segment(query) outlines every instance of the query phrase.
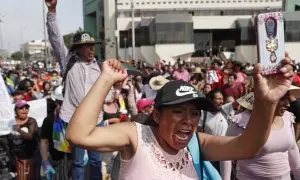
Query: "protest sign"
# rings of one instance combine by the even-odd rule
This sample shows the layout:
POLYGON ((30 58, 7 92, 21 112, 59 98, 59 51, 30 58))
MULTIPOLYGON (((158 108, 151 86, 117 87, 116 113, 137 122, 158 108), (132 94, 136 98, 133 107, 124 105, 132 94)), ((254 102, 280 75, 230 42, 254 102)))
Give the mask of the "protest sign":
POLYGON ((206 82, 209 84, 213 84, 219 82, 219 79, 217 74, 216 71, 212 70, 209 70, 206 75, 206 82))
POLYGON ((8 93, 7 88, 3 79, 1 75, 0 80, 0 136, 6 135, 11 133, 13 125, 15 124, 15 120, 14 107, 12 104, 12 102, 8 93))
POLYGON ((39 100, 29 101, 28 104, 30 105, 29 116, 30 117, 34 118, 37 122, 38 123, 38 127, 41 127, 44 120, 47 115, 47 100, 45 99, 41 99, 39 100))

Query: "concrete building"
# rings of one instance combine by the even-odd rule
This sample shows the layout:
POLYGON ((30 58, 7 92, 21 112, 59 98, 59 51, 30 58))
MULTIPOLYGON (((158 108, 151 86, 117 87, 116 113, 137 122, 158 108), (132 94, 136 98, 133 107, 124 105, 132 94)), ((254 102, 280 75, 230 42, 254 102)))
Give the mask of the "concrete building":
POLYGON ((28 42, 27 42, 22 45, 21 50, 21 51, 26 52, 28 52, 30 56, 30 59, 37 60, 44 60, 45 58, 45 49, 46 51, 46 56, 49 57, 52 48, 49 41, 39 40, 33 40, 28 42))
POLYGON ((117 52, 116 33, 115 35, 116 27, 116 16, 115 12, 116 12, 115 0, 83 0, 84 23, 84 30, 90 32, 95 38, 95 39, 100 41, 101 43, 96 45, 96 54, 98 59, 102 60, 106 58, 113 58, 117 57, 117 52))
POLYGON ((0 61, 2 56, 3 59, 5 59, 9 58, 11 53, 7 50, 3 49, 0 49, 0 61))
POLYGON ((300 11, 300 0, 284 0, 284 4, 285 8, 284 6, 286 12, 289 12, 300 11))
MULTIPOLYGON (((249 62, 254 63, 257 61, 256 38, 254 28, 254 18, 256 14, 268 11, 281 11, 283 7, 292 12, 294 7, 298 4, 291 5, 292 1, 272 0, 133 0, 98 0, 99 3, 97 12, 101 18, 97 21, 100 28, 98 32, 100 40, 103 42, 101 52, 103 59, 109 57, 117 57, 121 59, 132 59, 132 27, 135 27, 135 58, 152 64, 157 60, 162 59, 173 64, 179 59, 187 61, 201 57, 216 55, 220 50, 234 52, 234 59, 244 62, 249 62), (134 8, 135 13, 134 24, 131 17, 132 7, 134 8)), ((294 13, 286 13, 286 48, 295 59, 300 59, 300 54, 296 52, 299 48, 300 37, 295 32, 299 32, 300 16, 294 13)), ((85 21, 85 29, 91 28, 85 21)), ((84 0, 85 3, 97 0, 84 0)))
MULTIPOLYGON (((98 40, 100 39, 100 31, 103 29, 101 25, 102 24, 101 21, 102 17, 101 14, 105 13, 102 10, 100 0, 83 0, 83 6, 84 24, 84 30, 91 33, 97 41, 98 40)), ((98 57, 99 59, 100 53, 100 44, 96 45, 96 54, 98 57)))

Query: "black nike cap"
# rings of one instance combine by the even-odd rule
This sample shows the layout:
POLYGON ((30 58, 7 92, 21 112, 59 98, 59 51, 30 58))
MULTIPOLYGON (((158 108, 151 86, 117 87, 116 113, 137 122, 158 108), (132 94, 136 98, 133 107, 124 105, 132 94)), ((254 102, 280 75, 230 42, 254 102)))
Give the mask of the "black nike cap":
POLYGON ((195 103, 197 108, 201 110, 212 112, 216 112, 218 111, 217 107, 213 104, 213 102, 208 99, 207 99, 202 95, 190 84, 184 81, 180 80, 175 80, 177 81, 171 81, 165 84, 157 93, 157 95, 155 99, 155 105, 154 103, 155 108, 159 108, 165 106, 175 105, 184 103, 189 102, 195 103))

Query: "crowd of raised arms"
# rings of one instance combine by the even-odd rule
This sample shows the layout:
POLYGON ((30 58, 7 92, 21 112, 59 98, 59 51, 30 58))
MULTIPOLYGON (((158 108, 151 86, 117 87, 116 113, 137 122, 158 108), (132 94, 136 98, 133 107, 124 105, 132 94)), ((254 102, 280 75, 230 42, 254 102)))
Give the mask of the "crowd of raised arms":
POLYGON ((95 57, 95 40, 90 33, 84 31, 74 34, 72 47, 67 50, 57 22, 59 16, 56 12, 57 0, 45 0, 48 10, 46 27, 58 69, 48 70, 30 66, 26 67, 18 66, 11 68, 0 65, 1 73, 5 87, 14 106, 15 118, 12 132, 0 138, 0 146, 5 153, 0 156, 0 179, 35 180, 43 179, 50 180, 116 179, 125 180, 222 180, 300 180, 300 67, 287 53, 281 63, 279 73, 267 76, 262 75, 262 68, 260 64, 243 63, 229 59, 225 59, 215 56, 201 62, 187 62, 179 59, 173 64, 160 59, 153 64, 137 60, 128 60, 108 59, 100 63, 95 57), (28 114, 32 111, 30 103, 44 99, 46 115, 41 124, 28 114))

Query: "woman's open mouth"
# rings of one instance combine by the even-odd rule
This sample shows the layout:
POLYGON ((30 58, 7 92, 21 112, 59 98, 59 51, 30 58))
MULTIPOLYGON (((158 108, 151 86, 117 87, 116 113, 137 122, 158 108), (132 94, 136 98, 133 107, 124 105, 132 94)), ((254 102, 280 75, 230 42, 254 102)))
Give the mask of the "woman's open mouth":
POLYGON ((184 129, 176 131, 175 136, 177 140, 185 142, 188 141, 190 136, 191 132, 190 130, 182 130, 184 129))

